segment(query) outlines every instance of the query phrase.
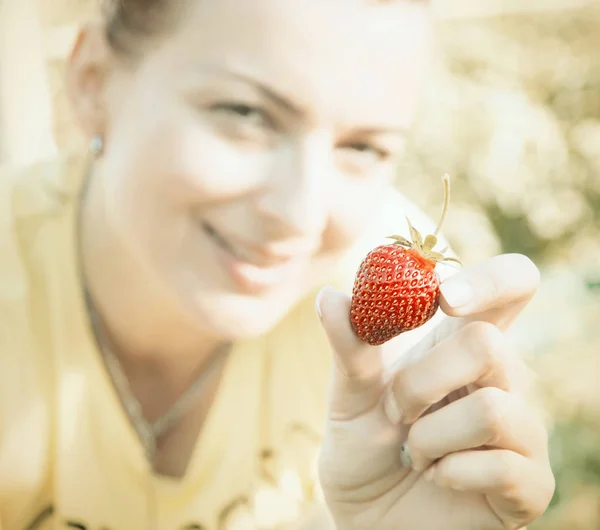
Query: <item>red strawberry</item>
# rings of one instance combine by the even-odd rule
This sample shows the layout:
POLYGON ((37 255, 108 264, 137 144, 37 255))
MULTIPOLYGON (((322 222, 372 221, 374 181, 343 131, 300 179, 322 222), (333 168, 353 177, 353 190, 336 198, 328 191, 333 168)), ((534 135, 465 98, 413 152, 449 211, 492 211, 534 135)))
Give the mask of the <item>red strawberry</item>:
POLYGON ((353 289, 350 316, 352 326, 356 334, 364 341, 373 345, 380 345, 402 333, 419 327, 431 319, 439 308, 439 277, 435 269, 437 262, 461 262, 457 259, 444 256, 445 249, 440 252, 433 251, 438 241, 437 236, 445 219, 449 202, 449 176, 444 174, 443 180, 445 189, 444 206, 439 224, 433 235, 427 235, 424 240, 408 219, 412 242, 401 236, 389 236, 395 243, 380 246, 368 253, 358 270, 353 289))

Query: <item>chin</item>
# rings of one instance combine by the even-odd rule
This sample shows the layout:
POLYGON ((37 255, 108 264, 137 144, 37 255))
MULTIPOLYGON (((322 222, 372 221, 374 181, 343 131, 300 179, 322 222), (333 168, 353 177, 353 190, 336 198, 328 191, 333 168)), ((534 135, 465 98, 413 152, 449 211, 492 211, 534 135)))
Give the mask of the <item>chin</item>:
POLYGON ((199 295, 193 302, 198 320, 212 334, 228 340, 240 340, 254 338, 269 332, 288 314, 302 297, 302 292, 279 291, 261 298, 231 293, 222 293, 207 297, 199 295))

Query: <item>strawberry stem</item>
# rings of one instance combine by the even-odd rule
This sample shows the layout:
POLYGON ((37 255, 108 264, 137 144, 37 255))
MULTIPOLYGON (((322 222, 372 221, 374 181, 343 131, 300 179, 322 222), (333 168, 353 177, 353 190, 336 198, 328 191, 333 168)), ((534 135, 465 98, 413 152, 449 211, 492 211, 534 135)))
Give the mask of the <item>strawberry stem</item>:
POLYGON ((446 218, 449 204, 450 196, 450 178, 448 174, 444 174, 442 178, 444 186, 444 203, 442 212, 440 220, 433 235, 436 236, 438 235, 446 218))

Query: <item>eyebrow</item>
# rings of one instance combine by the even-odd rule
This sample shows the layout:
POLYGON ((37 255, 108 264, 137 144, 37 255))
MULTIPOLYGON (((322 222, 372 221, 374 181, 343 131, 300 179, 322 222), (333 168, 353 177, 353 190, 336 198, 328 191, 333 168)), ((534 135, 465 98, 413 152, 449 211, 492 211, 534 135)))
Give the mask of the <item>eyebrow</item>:
POLYGON ((410 130, 408 126, 391 126, 383 125, 381 126, 373 126, 361 128, 358 128, 357 131, 360 134, 368 135, 387 134, 391 134, 405 137, 409 134, 409 130, 410 130))
MULTIPOLYGON (((228 75, 255 86, 263 95, 272 100, 291 114, 300 117, 305 116, 309 113, 302 106, 293 102, 292 99, 281 94, 276 90, 267 84, 246 73, 220 66, 214 66, 210 69, 219 75, 228 75)), ((391 134, 406 137, 410 130, 408 126, 388 125, 382 125, 356 128, 354 132, 360 134, 368 136, 373 136, 379 134, 391 134)))
POLYGON ((228 75, 255 86, 263 95, 272 100, 277 104, 288 111, 288 112, 297 116, 303 116, 307 114, 305 110, 299 105, 295 103, 289 98, 282 95, 272 87, 248 74, 239 71, 231 70, 220 66, 216 66, 211 69, 219 74, 223 74, 228 75))

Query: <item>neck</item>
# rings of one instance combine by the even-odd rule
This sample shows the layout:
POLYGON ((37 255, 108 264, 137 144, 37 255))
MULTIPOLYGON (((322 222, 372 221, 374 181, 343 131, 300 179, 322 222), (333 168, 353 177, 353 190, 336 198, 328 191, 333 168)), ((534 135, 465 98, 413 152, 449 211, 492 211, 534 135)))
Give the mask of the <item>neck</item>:
POLYGON ((138 377, 159 377, 164 385, 177 394, 195 378, 216 352, 222 351, 225 340, 212 335, 198 326, 179 304, 175 296, 162 289, 147 265, 136 258, 126 247, 111 226, 106 216, 100 184, 102 180, 96 173, 91 179, 82 207, 80 234, 82 268, 91 304, 103 328, 115 354, 119 358, 130 381, 138 377))

